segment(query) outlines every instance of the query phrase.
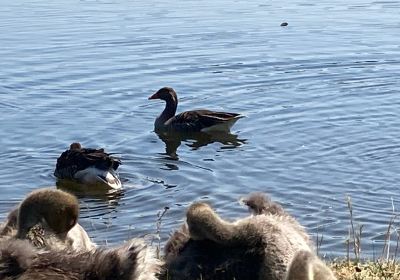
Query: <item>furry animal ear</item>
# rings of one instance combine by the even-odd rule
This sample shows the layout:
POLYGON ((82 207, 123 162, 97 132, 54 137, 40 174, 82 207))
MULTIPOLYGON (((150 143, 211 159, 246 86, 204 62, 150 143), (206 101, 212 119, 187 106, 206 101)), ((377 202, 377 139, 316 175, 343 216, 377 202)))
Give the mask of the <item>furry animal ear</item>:
POLYGON ((241 203, 247 206, 249 210, 253 215, 268 214, 281 215, 285 215, 285 212, 281 205, 278 204, 272 201, 271 200, 268 196, 262 193, 252 193, 248 196, 240 199, 240 203, 241 203))
POLYGON ((302 250, 297 252, 290 264, 285 280, 337 280, 330 268, 325 265, 315 254, 309 251, 302 250))

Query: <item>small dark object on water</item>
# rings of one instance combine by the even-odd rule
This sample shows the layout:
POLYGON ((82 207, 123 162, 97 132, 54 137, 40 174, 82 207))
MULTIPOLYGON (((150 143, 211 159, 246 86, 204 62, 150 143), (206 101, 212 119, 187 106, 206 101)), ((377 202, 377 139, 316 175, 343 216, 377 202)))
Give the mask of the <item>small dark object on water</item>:
POLYGON ((283 24, 282 22, 280 26, 288 26, 288 23, 287 22, 283 22, 283 24))

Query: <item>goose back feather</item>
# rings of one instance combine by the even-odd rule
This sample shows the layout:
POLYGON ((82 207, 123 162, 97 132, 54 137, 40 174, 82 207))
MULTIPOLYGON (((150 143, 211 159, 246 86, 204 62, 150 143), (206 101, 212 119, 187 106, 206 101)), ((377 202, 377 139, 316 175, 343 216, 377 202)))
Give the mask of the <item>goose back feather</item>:
POLYGON ((118 175, 116 172, 121 163, 120 159, 114 157, 110 154, 105 152, 104 149, 82 148, 79 143, 72 143, 69 149, 63 152, 57 160, 57 162, 54 174, 57 178, 62 179, 76 180, 82 183, 91 184, 99 184, 107 186, 113 189, 117 189, 121 188, 121 183, 118 175))

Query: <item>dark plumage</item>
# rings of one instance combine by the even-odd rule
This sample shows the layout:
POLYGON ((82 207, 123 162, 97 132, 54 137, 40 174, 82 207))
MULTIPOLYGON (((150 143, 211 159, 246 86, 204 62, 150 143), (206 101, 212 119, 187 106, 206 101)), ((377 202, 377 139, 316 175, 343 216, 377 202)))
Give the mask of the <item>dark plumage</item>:
POLYGON ((180 280, 187 279, 235 279, 240 280, 247 279, 280 280, 284 279, 309 280, 335 280, 333 274, 318 258, 312 251, 309 237, 302 226, 280 206, 261 194, 254 194, 243 200, 256 215, 230 222, 224 220, 218 216, 208 204, 196 202, 189 207, 186 217, 186 224, 173 234, 165 246, 165 256, 167 273, 170 279, 180 280), (309 256, 304 262, 300 261, 300 256, 309 256), (299 267, 303 268, 302 274, 299 274, 299 267), (290 266, 290 276, 287 272, 290 266), (302 275, 299 279, 296 275, 302 275), (316 273, 317 269, 321 273, 316 273))
POLYGON ((84 251, 78 252, 67 249, 63 250, 40 250, 34 247, 25 240, 20 240, 11 239, 7 240, 0 240, 0 279, 11 280, 110 280, 118 279, 121 280, 156 280, 155 274, 159 272, 160 268, 159 263, 143 241, 134 239, 119 247, 112 249, 96 249, 89 251, 84 251))
POLYGON ((104 149, 82 148, 79 143, 72 143, 69 149, 62 153, 57 160, 56 168, 54 174, 57 178, 75 180, 82 183, 89 184, 97 184, 108 187, 113 189, 117 189, 121 188, 121 183, 116 171, 121 163, 119 159, 112 156, 108 153, 104 152, 104 149))
POLYGON ((178 103, 178 99, 175 91, 169 87, 163 87, 150 97, 148 99, 160 99, 166 101, 166 106, 164 110, 155 122, 155 131, 170 131, 193 132, 204 131, 202 132, 223 131, 227 132, 239 118, 244 117, 236 113, 218 112, 207 110, 196 110, 183 112, 177 115, 175 115, 178 103))

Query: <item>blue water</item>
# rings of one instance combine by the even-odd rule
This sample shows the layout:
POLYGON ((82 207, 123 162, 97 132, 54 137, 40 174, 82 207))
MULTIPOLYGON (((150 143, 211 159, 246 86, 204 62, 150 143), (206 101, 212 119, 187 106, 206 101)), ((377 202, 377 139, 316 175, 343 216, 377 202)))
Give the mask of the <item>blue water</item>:
POLYGON ((146 236, 156 233, 157 213, 170 206, 162 220, 161 241, 165 242, 171 231, 183 222, 186 207, 195 200, 207 200, 226 218, 244 217, 248 212, 236 201, 251 191, 263 191, 279 202, 305 226, 313 237, 324 235, 319 253, 331 256, 345 255, 349 221, 346 197, 352 198, 355 225, 363 225, 362 252, 367 257, 380 255, 389 220, 400 208, 399 186, 400 176, 400 94, 400 21, 400 3, 396 1, 319 1, 315 4, 302 0, 267 3, 263 1, 41 1, 3 1, 0 7, 0 200, 0 218, 4 218, 9 210, 30 191, 44 186, 55 186, 54 168, 57 157, 75 140, 88 147, 102 147, 119 155, 124 164, 119 168, 125 191, 118 195, 81 195, 81 222, 98 244, 115 244, 134 236, 146 236), (160 102, 146 100, 150 95, 163 86, 174 87, 180 99, 178 111, 201 108, 238 112, 246 115, 232 129, 232 139, 201 142, 194 140, 182 141, 174 157, 165 154, 165 144, 153 131, 153 121, 165 106, 160 102), (289 22, 287 27, 280 27, 281 22, 289 22))

